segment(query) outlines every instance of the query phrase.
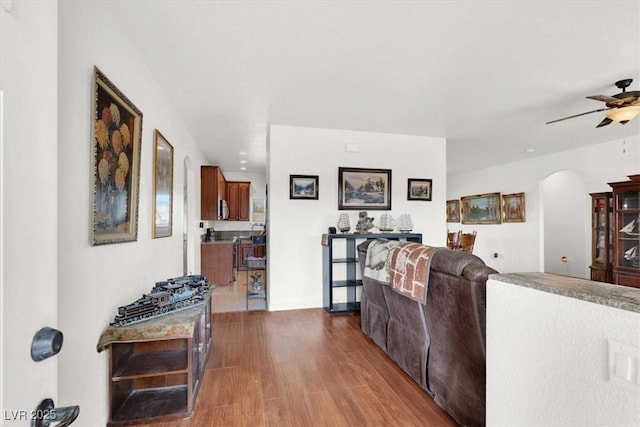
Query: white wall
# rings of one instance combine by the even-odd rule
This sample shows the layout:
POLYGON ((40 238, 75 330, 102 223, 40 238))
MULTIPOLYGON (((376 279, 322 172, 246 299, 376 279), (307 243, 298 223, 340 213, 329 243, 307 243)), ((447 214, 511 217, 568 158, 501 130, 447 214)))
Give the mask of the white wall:
MULTIPOLYGON (((338 167, 377 168, 392 170, 392 214, 395 218, 402 213, 411 214, 415 232, 422 233, 424 244, 443 246, 446 242, 445 206, 446 172, 445 139, 435 138, 299 127, 271 126, 268 148, 269 218, 268 228, 269 310, 281 310, 322 306, 322 259, 321 236, 329 226, 336 226, 340 212, 338 208, 338 167), (289 200, 289 178, 290 174, 319 175, 319 200, 289 200), (407 178, 433 178, 433 200, 429 202, 407 200, 407 178), (345 151, 345 144, 358 144, 360 151, 356 153, 345 151)), ((352 228, 357 222, 358 211, 344 211, 350 213, 352 228)), ((384 211, 369 211, 369 215, 378 220, 384 211)))
MULTIPOLYGON (((44 326, 58 328, 57 306, 57 193, 57 61, 57 3, 45 1, 14 1, 9 11, 4 1, 0 6, 0 90, 3 94, 2 125, 0 140, 0 382, 0 425, 26 425, 25 416, 12 416, 10 411, 31 411, 43 398, 52 397, 56 405, 60 403, 57 394, 57 368, 60 356, 36 363, 31 360, 29 351, 33 335, 44 326)), ((64 343, 61 354, 69 354, 70 350, 64 343)))
MULTIPOLYGON (((614 141, 544 156, 536 157, 499 166, 462 174, 448 175, 447 199, 454 199, 464 196, 484 193, 497 192, 504 194, 525 192, 526 222, 489 225, 477 225, 449 223, 448 227, 453 230, 461 229, 479 231, 473 252, 500 273, 531 271, 541 271, 542 260, 541 197, 540 193, 541 181, 550 174, 562 170, 572 170, 578 172, 584 179, 587 193, 612 190, 606 183, 627 180, 627 175, 640 173, 640 137, 626 137, 625 152, 621 141, 614 141), (493 258, 492 253, 499 253, 499 258, 493 258)), ((585 232, 584 245, 590 245, 590 235, 585 232)), ((589 194, 584 194, 585 207, 590 199, 589 194)))
POLYGON ((624 345, 640 357, 640 314, 489 279, 487 288, 487 426, 637 426, 640 422, 640 382, 633 384, 609 376, 609 343, 624 345))
MULTIPOLYGON (((105 425, 108 415, 108 352, 97 353, 96 346, 99 336, 115 315, 118 306, 129 303, 151 288, 156 281, 182 275, 183 261, 182 253, 184 158, 189 156, 194 172, 194 212, 200 212, 200 166, 204 160, 192 137, 165 97, 153 76, 153 70, 148 69, 109 9, 109 2, 59 2, 59 177, 59 307, 60 325, 65 333, 65 350, 59 360, 59 401, 80 403, 81 409, 77 425, 105 425), (94 64, 143 112, 138 234, 136 242, 91 247, 89 243, 90 190, 93 93, 92 78, 94 64), (174 147, 174 189, 173 236, 168 238, 151 239, 153 156, 153 131, 158 128, 174 147)), ((200 267, 198 246, 194 266, 200 267)), ((195 222, 188 226, 197 234, 195 222)), ((193 239, 193 245, 199 245, 199 240, 193 239)), ((37 239, 29 239, 31 247, 37 239)))

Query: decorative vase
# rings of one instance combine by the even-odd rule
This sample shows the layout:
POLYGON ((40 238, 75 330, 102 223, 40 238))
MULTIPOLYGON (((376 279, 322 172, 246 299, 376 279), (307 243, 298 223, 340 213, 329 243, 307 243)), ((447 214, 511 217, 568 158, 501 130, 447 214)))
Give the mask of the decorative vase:
POLYGON ((350 229, 350 219, 347 213, 341 213, 339 217, 338 226, 338 228, 341 232, 345 233, 349 231, 350 229))

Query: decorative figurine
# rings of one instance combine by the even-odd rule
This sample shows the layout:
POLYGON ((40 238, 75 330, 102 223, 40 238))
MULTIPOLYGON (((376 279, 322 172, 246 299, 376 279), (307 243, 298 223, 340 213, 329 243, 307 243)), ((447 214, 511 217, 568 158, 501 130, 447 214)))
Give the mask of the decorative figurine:
POLYGON ((395 226, 395 220, 390 214, 386 213, 381 215, 378 228, 383 232, 390 232, 394 230, 395 226))
POLYGON ((110 326, 119 327, 136 323, 156 317, 195 306, 203 304, 208 293, 211 288, 207 277, 202 275, 191 275, 169 279, 156 283, 149 294, 144 294, 138 299, 132 303, 118 308, 118 312, 110 326))
POLYGON ((347 213, 341 213, 339 217, 338 225, 338 229, 343 233, 347 233, 350 229, 350 219, 347 213))
POLYGON ((359 214, 359 218, 358 222, 356 226, 356 234, 364 234, 368 233, 370 229, 374 227, 373 222, 373 217, 368 217, 368 213, 365 211, 361 211, 359 214))
POLYGON ((397 224, 399 232, 400 231, 406 233, 412 231, 413 227, 411 218, 409 214, 401 214, 398 218, 397 224))

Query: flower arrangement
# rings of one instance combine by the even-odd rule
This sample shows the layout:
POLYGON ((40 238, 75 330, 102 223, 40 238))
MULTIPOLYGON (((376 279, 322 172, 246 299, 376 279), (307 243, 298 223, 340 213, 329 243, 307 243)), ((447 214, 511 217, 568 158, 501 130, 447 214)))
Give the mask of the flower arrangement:
POLYGON ((104 107, 101 113, 101 117, 96 121, 96 139, 99 147, 98 160, 98 176, 101 184, 108 187, 111 186, 116 188, 121 191, 125 188, 130 168, 131 133, 127 124, 121 122, 120 110, 116 104, 111 103, 109 107, 104 107))

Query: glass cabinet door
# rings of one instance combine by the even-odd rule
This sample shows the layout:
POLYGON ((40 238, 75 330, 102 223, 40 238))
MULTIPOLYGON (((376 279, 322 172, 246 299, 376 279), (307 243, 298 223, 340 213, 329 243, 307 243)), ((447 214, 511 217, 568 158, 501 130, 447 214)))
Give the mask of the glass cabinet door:
POLYGON ((616 254, 615 264, 619 267, 634 269, 640 269, 640 191, 633 190, 617 193, 616 202, 616 212, 617 216, 616 226, 618 250, 616 254))

